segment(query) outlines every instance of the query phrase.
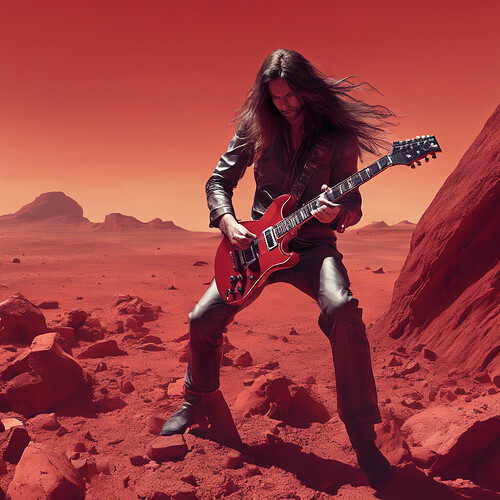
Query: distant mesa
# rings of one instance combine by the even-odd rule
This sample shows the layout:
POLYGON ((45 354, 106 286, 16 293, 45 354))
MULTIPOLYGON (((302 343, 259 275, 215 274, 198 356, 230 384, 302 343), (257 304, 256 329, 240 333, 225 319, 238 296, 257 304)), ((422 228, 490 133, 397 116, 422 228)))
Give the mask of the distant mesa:
POLYGON ((183 231, 186 230, 176 225, 171 221, 166 221, 156 218, 148 222, 142 222, 134 217, 115 213, 107 215, 103 223, 93 223, 83 216, 83 209, 76 201, 59 191, 60 192, 49 192, 41 194, 32 202, 24 206, 16 213, 0 216, 0 225, 7 225, 11 226, 28 223, 42 224, 46 227, 51 225, 68 224, 80 227, 84 229, 91 229, 103 231, 132 231, 140 229, 163 229, 183 231))
POLYGON ((83 217, 83 208, 74 200, 66 195, 62 192, 48 192, 40 195, 32 202, 24 206, 19 210, 13 214, 0 216, 0 223, 25 223, 47 221, 75 224, 89 223, 88 219, 83 217))

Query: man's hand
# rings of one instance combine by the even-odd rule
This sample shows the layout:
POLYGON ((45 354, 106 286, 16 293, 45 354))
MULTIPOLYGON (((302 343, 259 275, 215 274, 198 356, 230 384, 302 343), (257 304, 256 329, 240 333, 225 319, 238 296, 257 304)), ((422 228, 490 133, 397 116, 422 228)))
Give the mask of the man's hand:
POLYGON ((244 226, 238 223, 232 214, 224 214, 221 218, 218 225, 219 229, 227 236, 230 242, 236 249, 241 250, 249 248, 252 242, 256 237, 256 235, 247 230, 244 226))
POLYGON ((336 219, 341 211, 342 207, 329 201, 326 197, 324 193, 329 189, 325 183, 321 188, 322 193, 318 199, 320 206, 319 208, 312 211, 311 214, 322 223, 330 223, 336 219))

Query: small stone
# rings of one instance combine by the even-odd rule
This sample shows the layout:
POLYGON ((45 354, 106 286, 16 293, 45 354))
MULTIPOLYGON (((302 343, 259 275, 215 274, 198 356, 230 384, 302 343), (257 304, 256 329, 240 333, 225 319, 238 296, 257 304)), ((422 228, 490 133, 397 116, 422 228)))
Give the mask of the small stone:
POLYGON ((299 335, 299 334, 294 327, 292 327, 289 333, 289 335, 299 335))
POLYGON ((41 428, 45 430, 56 430, 61 426, 57 420, 55 413, 51 413, 49 414, 40 414, 30 419, 30 423, 36 427, 41 428))
POLYGON ((131 464, 135 466, 142 466, 149 462, 149 460, 145 457, 141 455, 135 455, 130 457, 129 457, 131 464))
POLYGON ((466 393, 465 389, 461 388, 463 387, 458 387, 452 392, 457 395, 465 395, 466 393))
POLYGON ((261 368, 265 370, 273 370, 279 368, 279 362, 277 361, 271 361, 260 366, 261 368))
POLYGON ((18 258, 13 258, 12 263, 20 263, 20 259, 18 258))
POLYGON ((457 396, 450 390, 441 390, 439 394, 439 397, 442 399, 448 399, 449 401, 453 401, 457 399, 457 396))
POLYGON ((92 442, 96 442, 96 439, 91 435, 90 431, 87 431, 83 436, 84 439, 92 442))
POLYGON ((88 453, 93 455, 97 455, 98 453, 98 452, 95 445, 90 448, 89 447, 88 453))
POLYGON ((431 389, 429 393, 429 400, 430 402, 434 402, 436 399, 438 395, 438 391, 434 389, 431 389))
POLYGON ((201 266, 208 265, 208 262, 201 260, 195 262, 194 261, 193 266, 201 266))
POLYGON ((420 343, 413 347, 412 346, 412 350, 416 352, 421 352, 425 346, 425 344, 421 343, 420 343))
POLYGON ((416 372, 421 369, 419 363, 413 360, 410 360, 400 374, 401 376, 405 376, 416 372))
POLYGON ((388 364, 389 367, 393 367, 402 366, 403 363, 402 362, 398 357, 394 356, 393 355, 389 363, 388 364))
POLYGON ((288 343, 290 342, 288 338, 284 336, 283 335, 282 340, 284 343, 288 343))
POLYGON ((107 365, 104 361, 100 361, 95 369, 95 371, 96 373, 104 371, 107 371, 108 369, 107 365))
POLYGON ((498 390, 494 387, 490 387, 487 392, 489 395, 493 395, 498 393, 498 390))
POLYGON ((198 487, 198 483, 194 475, 191 474, 186 476, 181 477, 181 480, 186 483, 196 487, 197 485, 198 487))
POLYGON ((317 381, 315 377, 313 376, 308 376, 305 382, 308 385, 313 385, 317 384, 317 381))
POLYGON ((97 472, 105 475, 109 475, 111 474, 111 470, 109 462, 107 459, 99 458, 97 459, 96 460, 96 466, 97 472))
POLYGON ((38 308, 43 309, 56 309, 60 306, 59 305, 58 301, 54 301, 43 301, 38 304, 38 308))
POLYGON ((121 384, 120 391, 123 393, 128 394, 134 391, 135 389, 134 385, 128 380, 124 381, 123 380, 121 384))
POLYGON ((371 271, 375 274, 383 274, 385 273, 382 267, 378 268, 377 270, 371 271))
POLYGON ((429 359, 428 360, 433 362, 437 360, 437 354, 433 351, 427 348, 424 348, 423 351, 423 355, 425 359, 429 359))
POLYGON ((73 450, 78 453, 85 452, 88 450, 83 442, 77 442, 74 446, 73 450))
POLYGON ((23 427, 24 423, 20 420, 16 418, 6 418, 1 421, 6 431, 14 427, 19 427, 17 426, 23 427))
POLYGON ((241 354, 234 360, 234 364, 235 366, 246 367, 252 366, 253 362, 253 361, 252 357, 248 351, 246 351, 241 354))
POLYGON ((171 436, 161 436, 154 440, 149 446, 147 452, 148 457, 158 462, 178 459, 184 457, 188 451, 187 446, 183 436, 181 435, 173 435, 171 436))
POLYGON ((159 435, 161 431, 165 419, 155 416, 149 416, 146 421, 146 425, 147 431, 151 434, 155 435, 159 435))
POLYGON ((245 472, 245 477, 249 478, 257 475, 262 475, 262 471, 257 466, 253 465, 247 465, 245 472))
POLYGON ((155 335, 149 334, 142 338, 142 342, 147 343, 162 344, 163 342, 161 338, 155 335))
POLYGON ((227 469, 237 469, 242 468, 244 464, 243 459, 241 455, 241 453, 235 452, 231 452, 225 457, 222 463, 222 466, 227 469))
POLYGON ((401 402, 402 405, 411 409, 422 409, 424 408, 423 404, 418 401, 409 401, 409 402, 404 399, 401 402))
POLYGON ((483 371, 477 374, 473 379, 480 383, 491 383, 491 379, 488 371, 487 370, 483 370, 483 371))
POLYGON ((145 351, 163 351, 166 349, 165 348, 159 345, 152 343, 147 343, 139 347, 145 351))
POLYGON ((0 452, 2 453, 1 458, 7 462, 12 463, 18 463, 25 449, 31 441, 31 438, 24 427, 11 427, 7 433, 3 432, 0 441, 0 452))
POLYGON ((68 433, 68 429, 62 426, 60 426, 56 433, 58 437, 60 437, 68 433))

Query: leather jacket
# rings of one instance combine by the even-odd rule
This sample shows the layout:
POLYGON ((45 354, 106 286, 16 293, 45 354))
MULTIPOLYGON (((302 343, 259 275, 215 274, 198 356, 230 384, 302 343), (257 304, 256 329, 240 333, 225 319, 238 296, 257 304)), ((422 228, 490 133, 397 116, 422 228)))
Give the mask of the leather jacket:
MULTIPOLYGON (((289 154, 290 149, 287 139, 280 136, 254 161, 252 150, 246 140, 236 135, 231 139, 226 153, 222 156, 213 173, 206 183, 207 202, 210 212, 210 227, 217 227, 220 217, 227 213, 235 215, 232 199, 233 191, 249 166, 254 165, 254 174, 256 186, 252 210, 252 219, 256 220, 261 217, 277 196, 289 193, 294 182, 315 143, 316 135, 311 134, 304 138, 293 158, 289 154)), ((357 171, 358 146, 356 136, 350 132, 339 130, 322 131, 333 136, 329 147, 309 181, 303 193, 298 206, 302 205, 320 194, 322 183, 332 187, 357 171)), ((338 200, 341 210, 339 216, 329 224, 322 223, 314 218, 305 223, 300 229, 295 239, 311 243, 319 241, 333 243, 336 239, 334 231, 342 232, 346 228, 357 223, 361 217, 361 197, 357 188, 338 200)))

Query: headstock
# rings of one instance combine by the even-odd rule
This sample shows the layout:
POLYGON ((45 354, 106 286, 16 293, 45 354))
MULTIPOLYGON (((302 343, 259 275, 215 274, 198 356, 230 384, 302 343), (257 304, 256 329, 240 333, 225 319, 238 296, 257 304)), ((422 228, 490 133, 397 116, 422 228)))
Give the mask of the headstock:
POLYGON ((420 166, 421 164, 420 160, 424 157, 426 162, 430 161, 427 155, 431 154, 432 158, 435 158, 437 152, 441 152, 441 149, 435 137, 430 135, 418 136, 414 139, 393 142, 393 149, 390 154, 393 164, 399 164, 411 166, 411 168, 415 168, 415 163, 420 166))

